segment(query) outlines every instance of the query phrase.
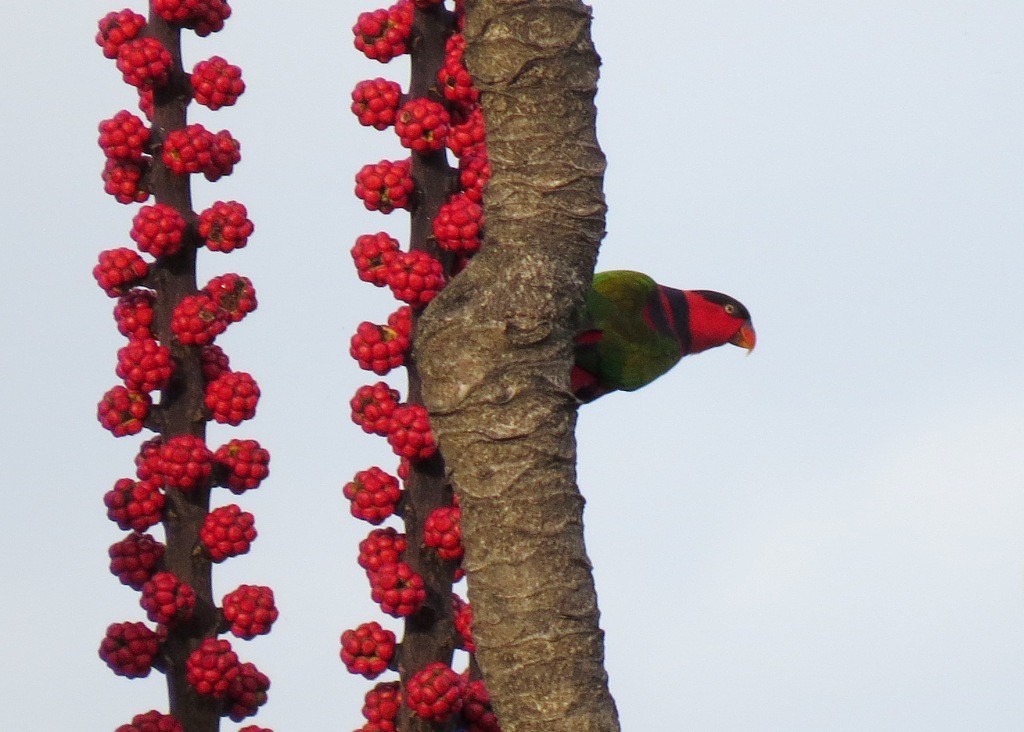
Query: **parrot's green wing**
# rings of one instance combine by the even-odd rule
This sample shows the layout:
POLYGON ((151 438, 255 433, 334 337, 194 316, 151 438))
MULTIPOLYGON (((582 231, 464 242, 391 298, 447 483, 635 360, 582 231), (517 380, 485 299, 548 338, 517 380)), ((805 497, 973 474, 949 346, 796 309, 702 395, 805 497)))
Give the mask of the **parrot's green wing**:
POLYGON ((577 339, 576 366, 594 377, 604 391, 622 390, 631 391, 646 385, 670 369, 681 358, 682 350, 678 340, 653 328, 644 313, 648 306, 659 307, 657 283, 646 275, 635 271, 619 270, 596 274, 586 300, 587 315, 580 335, 577 339))

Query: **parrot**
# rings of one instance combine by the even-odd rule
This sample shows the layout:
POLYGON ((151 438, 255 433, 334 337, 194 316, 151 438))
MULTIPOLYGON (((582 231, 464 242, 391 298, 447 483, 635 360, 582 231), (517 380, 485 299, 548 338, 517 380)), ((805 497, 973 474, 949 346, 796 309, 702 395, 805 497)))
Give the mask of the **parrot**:
POLYGON ((652 278, 642 273, 628 270, 597 272, 587 294, 575 342, 575 359, 570 378, 571 391, 584 404, 616 390, 633 391, 647 385, 668 371, 683 357, 729 343, 752 352, 757 341, 748 308, 730 296, 709 290, 680 290, 657 284, 652 278))

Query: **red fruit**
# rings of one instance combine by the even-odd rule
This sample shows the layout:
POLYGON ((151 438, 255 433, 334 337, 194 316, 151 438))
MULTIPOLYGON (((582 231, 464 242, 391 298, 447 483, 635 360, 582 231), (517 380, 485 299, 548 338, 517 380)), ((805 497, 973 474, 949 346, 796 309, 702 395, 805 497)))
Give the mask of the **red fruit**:
POLYGON ((163 481, 159 477, 157 462, 159 458, 159 448, 163 443, 162 437, 158 435, 142 443, 134 460, 136 468, 136 477, 140 480, 146 480, 163 481))
POLYGON ((270 632, 271 627, 279 614, 274 602, 273 590, 269 587, 243 584, 233 591, 224 596, 222 603, 224 617, 231 624, 230 632, 236 636, 247 640, 270 632))
POLYGON ((150 136, 150 131, 141 119, 127 110, 121 110, 112 118, 101 121, 98 126, 99 134, 98 143, 107 158, 122 161, 137 162, 142 160, 144 150, 150 136))
POLYGON ((460 508, 453 506, 442 506, 431 512, 425 521, 423 541, 426 546, 435 548, 441 560, 460 560, 463 555, 463 547, 461 539, 460 519, 461 515, 460 508))
POLYGON ((151 579, 165 552, 165 546, 150 535, 134 531, 124 539, 111 545, 108 551, 111 573, 118 577, 121 583, 140 591, 143 585, 151 579))
POLYGON ((396 298, 418 309, 426 305, 445 285, 443 267, 440 261, 426 252, 418 250, 407 252, 401 252, 387 264, 386 275, 386 283, 396 298))
POLYGON ((139 99, 139 108, 151 122, 153 118, 154 106, 154 94, 152 88, 147 87, 145 88, 138 88, 137 91, 139 99))
POLYGON ((97 44, 102 47, 103 55, 111 60, 117 58, 119 49, 124 43, 137 37, 146 23, 145 17, 128 9, 107 13, 98 23, 98 32, 95 39, 97 44))
POLYGON ((246 207, 241 203, 234 201, 223 202, 218 200, 209 208, 203 211, 199 216, 198 229, 199 235, 204 238, 206 247, 211 250, 226 253, 245 247, 249 236, 254 232, 254 223, 248 219, 246 207))
POLYGON ((121 296, 114 308, 114 316, 119 332, 131 340, 148 339, 153 337, 151 329, 154 316, 155 293, 149 290, 141 289, 133 289, 121 296))
POLYGON ((482 680, 469 681, 465 686, 463 697, 463 706, 461 712, 462 720, 466 723, 465 732, 501 732, 496 716, 493 711, 489 694, 482 680))
POLYGON ((171 328, 180 343, 184 345, 204 345, 211 342, 226 329, 229 321, 226 315, 207 292, 198 293, 184 296, 172 312, 171 328))
POLYGON ((247 490, 258 488, 261 482, 269 473, 269 465, 270 453, 255 440, 246 440, 232 439, 216 451, 213 458, 226 468, 226 474, 219 482, 237 495, 247 490))
POLYGON ((146 582, 142 589, 140 604, 151 621, 164 625, 168 625, 191 618, 195 607, 196 595, 192 587, 180 580, 174 573, 165 571, 154 574, 150 581, 146 582))
POLYGON ((221 56, 214 56, 209 59, 196 64, 190 77, 190 83, 194 91, 194 98, 196 102, 213 110, 226 106, 234 105, 245 89, 245 83, 241 80, 241 68, 230 64, 221 56))
POLYGON ((160 485, 155 479, 134 481, 130 478, 121 478, 103 495, 103 504, 106 508, 106 516, 117 524, 123 530, 143 531, 159 523, 164 509, 164 494, 160 489, 160 485))
POLYGON ((240 665, 238 675, 230 681, 227 691, 227 714, 233 721, 238 722, 245 718, 256 714, 260 706, 266 703, 268 699, 267 692, 270 686, 270 679, 256 668, 254 664, 247 662, 240 665))
POLYGON ((372 467, 367 470, 357 472, 353 480, 344 486, 343 494, 351 503, 350 511, 355 518, 364 520, 374 525, 378 525, 394 513, 397 503, 401 496, 398 479, 377 467, 372 467))
POLYGON ((184 732, 184 727, 172 716, 162 714, 154 709, 146 713, 134 716, 131 723, 119 726, 115 732, 184 732))
POLYGON ((174 370, 174 364, 171 358, 170 350, 151 338, 133 340, 119 350, 117 356, 116 375, 123 379, 129 391, 148 393, 166 387, 174 370))
POLYGON ((105 393, 97 408, 97 416, 101 425, 110 431, 116 437, 137 434, 142 429, 152 403, 147 393, 131 391, 123 386, 116 386, 105 393))
POLYGON ((259 388, 252 376, 245 372, 226 372, 207 384, 205 395, 205 404, 215 422, 236 426, 245 420, 252 418, 255 414, 260 392, 259 388))
POLYGON ((469 148, 485 143, 485 129, 482 111, 479 105, 474 105, 470 111, 453 114, 452 123, 446 139, 446 144, 455 155, 461 157, 469 148))
POLYGON ((461 33, 453 33, 446 42, 444 63, 437 76, 438 83, 445 98, 457 104, 468 105, 476 103, 479 97, 479 92, 474 85, 468 71, 464 66, 463 57, 465 41, 461 33))
POLYGON ((194 29, 197 35, 204 37, 223 28, 224 22, 231 14, 231 9, 225 0, 153 0, 153 9, 162 19, 185 28, 194 29))
POLYGON ((394 124, 402 93, 400 85, 396 82, 379 77, 371 80, 365 80, 358 83, 351 94, 352 101, 351 110, 358 118, 360 124, 382 130, 394 124))
POLYGON ((469 653, 473 653, 476 649, 472 634, 472 606, 454 593, 452 595, 452 608, 453 612, 455 629, 460 635, 462 641, 461 648, 469 653))
POLYGON ((383 160, 377 163, 363 166, 356 175, 355 195, 362 200, 366 209, 389 213, 396 208, 411 209, 410 197, 415 187, 411 175, 411 161, 407 159, 398 161, 383 160))
POLYGON ((393 58, 406 52, 413 21, 413 4, 408 0, 402 0, 386 10, 380 9, 360 14, 353 28, 355 47, 369 58, 385 63, 393 58))
POLYGON ((189 491, 208 484, 212 467, 213 455, 200 437, 188 434, 182 434, 169 437, 158 447, 154 470, 163 481, 166 487, 173 487, 183 491, 189 491))
POLYGON ((413 460, 423 460, 428 458, 436 452, 436 448, 430 427, 429 418, 426 408, 419 404, 402 404, 397 407, 392 414, 390 428, 387 435, 387 441, 397 455, 413 460))
POLYGON ((391 429, 391 416, 398 406, 399 392, 390 388, 387 383, 380 381, 375 384, 361 386, 350 401, 351 415, 353 422, 361 427, 365 433, 386 436, 391 429))
POLYGON ((484 220, 482 206, 475 202, 465 193, 457 193, 449 198, 441 207, 433 222, 433 233, 439 247, 459 255, 469 256, 477 252, 481 243, 480 238, 484 220))
POLYGON ((140 37, 125 41, 120 46, 117 53, 116 66, 122 73, 125 82, 139 88, 164 85, 168 81, 173 62, 171 54, 158 39, 150 37, 140 37))
POLYGON ((230 372, 229 363, 229 358, 219 346, 215 344, 209 344, 204 346, 200 350, 200 354, 201 366, 204 378, 207 383, 215 380, 223 374, 230 372))
POLYGON ((476 203, 482 203, 484 187, 491 175, 491 171, 485 146, 479 145, 467 149, 459 159, 459 182, 465 195, 472 201, 476 203))
POLYGON ((242 511, 236 504, 230 504, 212 510, 205 518, 199 533, 199 538, 213 562, 218 563, 228 558, 248 552, 252 541, 256 538, 257 533, 254 527, 254 518, 251 513, 242 511))
POLYGON ((187 225, 183 216, 174 208, 166 204, 158 203, 153 205, 141 207, 134 218, 130 236, 136 243, 139 250, 157 257, 174 255, 180 250, 187 225))
POLYGON ((368 575, 375 573, 385 566, 399 562, 401 555, 407 548, 407 539, 405 534, 400 533, 392 527, 387 527, 382 529, 374 529, 359 545, 358 564, 366 570, 368 575))
POLYGON ((382 287, 386 285, 387 264, 398 255, 400 246, 398 241, 384 232, 379 232, 375 234, 368 234, 358 237, 351 252, 360 280, 382 287))
POLYGON ((202 291, 207 293, 222 313, 230 322, 238 322, 244 318, 246 314, 256 309, 257 305, 255 290, 249 278, 233 273, 229 273, 214 278, 209 281, 202 291))
POLYGON ((212 164, 203 170, 204 177, 212 182, 232 173, 234 165, 240 162, 240 143, 226 130, 220 130, 214 137, 214 146, 212 152, 212 164))
POLYGON ((440 103, 426 98, 416 98, 405 102, 398 111, 394 125, 400 141, 403 146, 421 154, 441 149, 444 145, 450 121, 448 113, 440 103))
POLYGON ((226 129, 214 134, 200 124, 192 124, 185 127, 170 131, 167 135, 162 149, 161 158, 164 163, 172 172, 181 175, 198 173, 202 172, 208 180, 213 181, 231 173, 234 165, 240 161, 240 145, 226 129))
POLYGON ((120 297, 149 274, 149 267, 139 254, 130 249, 123 247, 100 252, 97 265, 93 268, 93 275, 100 287, 111 297, 120 297))
POLYGON ((391 631, 383 628, 375 621, 361 624, 357 627, 343 632, 340 639, 341 645, 340 657, 350 673, 359 674, 368 679, 374 679, 388 669, 396 648, 396 635, 391 631))
POLYGON ((138 162, 133 162, 117 160, 107 160, 102 175, 105 192, 111 195, 120 203, 126 204, 143 202, 149 198, 151 192, 144 188, 142 180, 148 168, 148 161, 144 159, 138 162))
POLYGON ((406 703, 419 718, 438 723, 443 722, 462 708, 464 684, 463 678, 445 664, 440 662, 431 662, 409 679, 405 691, 406 703))
POLYGON ((239 676, 241 670, 237 655, 233 651, 228 640, 213 638, 208 638, 203 640, 199 647, 190 654, 186 661, 186 678, 199 694, 220 698, 224 698, 232 681, 239 676))
POLYGON ((383 565, 376 571, 368 574, 371 586, 371 598, 380 605, 382 611, 394 617, 410 616, 421 608, 426 596, 423 579, 407 563, 400 561, 383 565))
POLYGON ((362 710, 363 716, 381 732, 394 732, 398 712, 401 705, 401 686, 399 681, 381 682, 377 684, 366 693, 362 710))
POLYGON ((153 661, 159 651, 161 640, 159 634, 140 622, 123 622, 109 625, 99 648, 99 656, 111 669, 115 674, 129 678, 140 678, 148 676, 151 670, 153 661))
POLYGON ((404 306, 390 316, 388 325, 378 325, 364 320, 358 327, 356 334, 351 338, 349 353, 358 363, 361 368, 372 371, 379 375, 384 375, 394 368, 403 365, 410 346, 411 318, 411 308, 404 306))

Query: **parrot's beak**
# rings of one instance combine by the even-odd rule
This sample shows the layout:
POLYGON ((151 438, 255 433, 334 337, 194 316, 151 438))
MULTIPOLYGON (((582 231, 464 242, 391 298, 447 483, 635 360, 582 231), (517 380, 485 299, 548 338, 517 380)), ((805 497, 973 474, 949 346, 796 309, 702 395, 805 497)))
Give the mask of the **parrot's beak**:
POLYGON ((747 350, 748 354, 754 350, 756 343, 756 334, 752 325, 749 321, 746 321, 729 342, 734 345, 738 346, 747 350))

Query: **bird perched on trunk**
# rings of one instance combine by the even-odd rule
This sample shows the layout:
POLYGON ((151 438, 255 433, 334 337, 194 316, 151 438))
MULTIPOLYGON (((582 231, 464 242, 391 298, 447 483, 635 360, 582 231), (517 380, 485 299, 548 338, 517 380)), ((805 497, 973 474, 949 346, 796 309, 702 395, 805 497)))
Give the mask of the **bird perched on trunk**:
POLYGON ((571 375, 571 389, 582 402, 589 402, 615 390, 633 391, 648 384, 672 368, 682 357, 729 343, 752 351, 757 340, 748 310, 739 301, 721 293, 704 290, 683 291, 660 285, 643 273, 625 270, 596 273, 586 299, 586 309, 575 344, 575 363, 571 375))

